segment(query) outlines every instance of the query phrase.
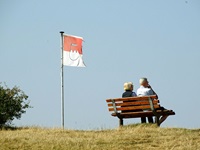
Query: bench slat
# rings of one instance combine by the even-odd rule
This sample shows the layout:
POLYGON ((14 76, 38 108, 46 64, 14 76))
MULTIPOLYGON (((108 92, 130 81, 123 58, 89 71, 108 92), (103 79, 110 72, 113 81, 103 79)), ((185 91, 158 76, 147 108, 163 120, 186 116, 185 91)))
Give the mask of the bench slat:
MULTIPOLYGON (((124 103, 120 102, 115 103, 116 106, 124 106, 137 105, 149 105, 149 101, 137 101, 133 102, 122 102, 124 103)), ((158 104, 159 102, 159 100, 153 100, 153 104, 158 104)), ((114 105, 112 103, 108 103, 108 107, 112 107, 114 105)))
MULTIPOLYGON (((133 97, 119 98, 114 98, 113 100, 115 100, 115 102, 122 101, 123 102, 124 101, 128 101, 141 100, 148 100, 149 98, 150 97, 151 99, 155 99, 158 97, 155 95, 150 95, 152 96, 147 96, 137 97, 133 97)), ((113 99, 108 99, 105 101, 110 102, 112 102, 112 100, 113 99)))
MULTIPOLYGON (((134 110, 132 111, 137 110, 139 110, 137 109, 142 110, 151 109, 150 105, 143 105, 141 106, 137 106, 123 107, 116 107, 116 110, 119 111, 124 110, 122 111, 130 110, 134 110)), ((154 105, 154 108, 160 108, 160 105, 154 105)), ((108 111, 114 111, 114 108, 112 107, 108 109, 110 110, 108 111)))

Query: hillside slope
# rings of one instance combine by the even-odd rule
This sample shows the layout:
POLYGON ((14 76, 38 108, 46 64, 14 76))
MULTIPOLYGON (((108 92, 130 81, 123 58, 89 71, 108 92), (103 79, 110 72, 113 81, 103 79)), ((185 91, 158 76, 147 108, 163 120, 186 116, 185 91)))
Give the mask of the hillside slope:
POLYGON ((179 150, 196 150, 200 149, 200 129, 193 129, 171 128, 160 128, 153 125, 147 125, 134 125, 126 126, 121 128, 109 130, 105 130, 93 131, 95 130, 87 131, 66 130, 58 129, 52 129, 32 127, 25 128, 21 129, 11 130, 0 130, 0 150, 18 149, 23 150, 31 150, 29 149, 38 150, 95 150, 132 150, 138 149, 151 150, 159 149, 166 150, 170 149, 179 150))

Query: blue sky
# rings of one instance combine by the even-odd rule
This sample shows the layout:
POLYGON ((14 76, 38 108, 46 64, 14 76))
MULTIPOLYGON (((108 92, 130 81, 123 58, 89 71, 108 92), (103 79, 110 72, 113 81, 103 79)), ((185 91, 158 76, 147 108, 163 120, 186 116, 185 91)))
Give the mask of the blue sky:
MULTIPOLYGON (((83 49, 83 59, 87 66, 86 68, 64 67, 65 103, 65 128, 76 129, 87 129, 114 128, 118 126, 118 119, 110 116, 105 100, 108 98, 120 97, 123 92, 123 83, 129 81, 134 82, 135 92, 139 86, 138 81, 140 77, 147 77, 151 85, 159 96, 160 101, 163 106, 167 108, 172 109, 176 112, 176 116, 170 116, 162 125, 162 127, 200 128, 199 113, 199 109, 200 101, 198 96, 199 92, 200 78, 200 58, 200 1, 196 0, 170 0, 166 1, 154 0, 149 1, 141 0, 128 0, 124 1, 116 0, 95 0, 97 1, 87 0, 83 1, 79 0, 70 1, 66 0, 49 1, 45 0, 39 1, 15 0, 0 0, 0 66, 1 70, 0 77, 0 82, 5 82, 10 87, 17 85, 28 95, 33 108, 27 110, 27 113, 22 116, 21 120, 16 120, 12 123, 19 126, 30 126, 34 125, 46 127, 61 127, 60 57, 60 31, 70 34, 80 36, 84 38, 83 49)), ((141 122, 138 119, 125 120, 125 124, 141 122)))

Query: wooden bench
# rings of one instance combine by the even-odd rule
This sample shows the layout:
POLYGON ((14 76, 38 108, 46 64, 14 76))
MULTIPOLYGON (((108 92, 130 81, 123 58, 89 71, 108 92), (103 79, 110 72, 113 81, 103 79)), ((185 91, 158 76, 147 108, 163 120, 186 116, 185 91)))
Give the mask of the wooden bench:
POLYGON ((113 113, 111 115, 119 118, 119 125, 122 126, 123 126, 123 119, 134 118, 148 117, 152 117, 155 116, 155 124, 156 122, 158 126, 170 115, 175 115, 175 112, 172 110, 161 109, 164 108, 160 106, 159 101, 156 96, 157 95, 150 95, 152 96, 133 97, 119 98, 107 99, 106 101, 108 105, 108 110, 113 113))

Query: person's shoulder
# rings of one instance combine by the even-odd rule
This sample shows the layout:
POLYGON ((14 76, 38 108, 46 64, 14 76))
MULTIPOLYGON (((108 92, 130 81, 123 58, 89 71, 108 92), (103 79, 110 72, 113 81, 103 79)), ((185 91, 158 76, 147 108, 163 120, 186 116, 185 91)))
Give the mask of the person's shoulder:
POLYGON ((125 92, 123 92, 122 95, 122 97, 125 97, 125 92))
POLYGON ((144 88, 145 87, 140 86, 137 90, 140 90, 144 88))
POLYGON ((136 96, 138 95, 134 92, 132 92, 132 96, 136 96))
POLYGON ((136 93, 140 92, 141 90, 140 86, 136 91, 136 93))

